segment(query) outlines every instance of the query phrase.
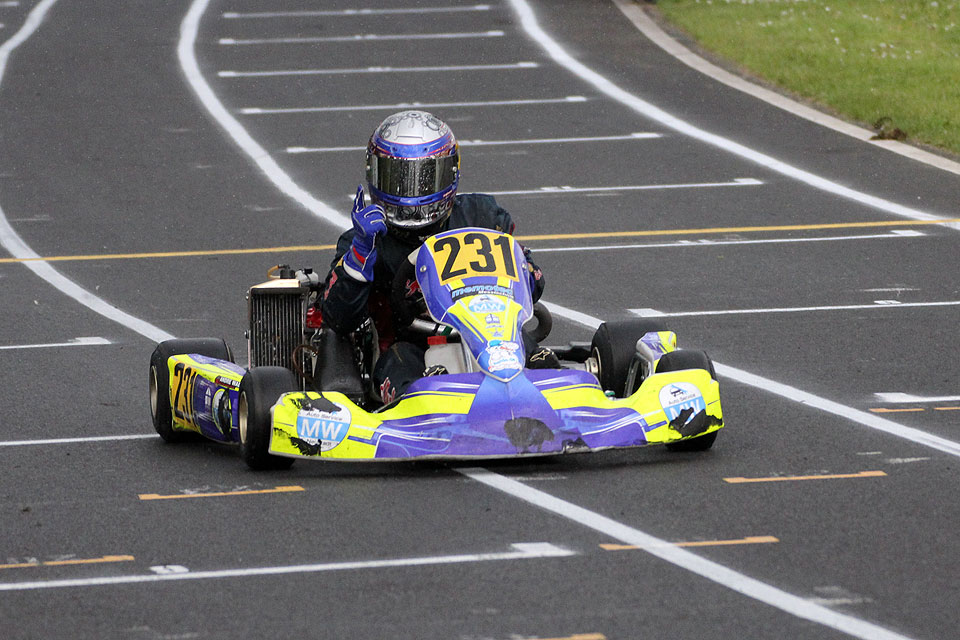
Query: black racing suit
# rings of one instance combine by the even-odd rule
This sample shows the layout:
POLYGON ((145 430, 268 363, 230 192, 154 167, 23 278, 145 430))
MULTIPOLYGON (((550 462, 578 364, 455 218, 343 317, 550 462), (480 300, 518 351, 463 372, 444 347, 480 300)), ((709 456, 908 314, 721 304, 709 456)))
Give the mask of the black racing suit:
MULTIPOLYGON (((515 226, 509 213, 497 204, 493 197, 485 194, 461 194, 456 196, 452 214, 442 223, 422 232, 423 236, 404 233, 388 226, 388 233, 378 237, 376 245, 378 255, 374 270, 374 280, 370 283, 358 281, 347 275, 342 266, 342 257, 350 248, 355 232, 352 228, 344 232, 338 240, 336 254, 327 277, 321 306, 324 330, 332 330, 341 335, 352 333, 368 318, 372 318, 377 328, 381 353, 373 372, 373 378, 384 402, 388 403, 401 394, 409 384, 424 375, 424 346, 396 339, 390 302, 395 274, 409 254, 419 247, 426 237, 451 229, 470 227, 487 228, 512 234, 515 226)), ((543 274, 530 260, 529 251, 525 250, 534 280, 533 301, 540 299, 544 286, 543 274)))

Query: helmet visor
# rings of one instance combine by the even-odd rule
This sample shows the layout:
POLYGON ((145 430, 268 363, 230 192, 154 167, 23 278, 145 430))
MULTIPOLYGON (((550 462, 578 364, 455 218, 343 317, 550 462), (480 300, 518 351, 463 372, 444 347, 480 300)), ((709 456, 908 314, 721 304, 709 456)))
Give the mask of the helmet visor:
POLYGON ((382 193, 403 198, 412 198, 433 195, 446 189, 456 182, 459 163, 458 154, 421 158, 417 159, 386 157, 368 154, 368 182, 382 193))

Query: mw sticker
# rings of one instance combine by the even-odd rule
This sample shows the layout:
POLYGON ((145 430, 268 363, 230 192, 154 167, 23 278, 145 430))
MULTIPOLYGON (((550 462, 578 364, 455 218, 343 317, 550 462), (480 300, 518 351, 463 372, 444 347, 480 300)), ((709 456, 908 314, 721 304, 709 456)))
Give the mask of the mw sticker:
POLYGON ((470 300, 468 307, 471 312, 478 313, 498 313, 506 310, 506 304, 503 300, 488 294, 482 294, 470 300))
POLYGON ((695 384, 684 382, 675 382, 667 385, 660 390, 659 395, 660 403, 666 414, 669 421, 673 422, 682 412, 690 410, 688 419, 705 410, 706 406, 702 394, 695 384))
POLYGON ((345 438, 349 429, 351 418, 350 411, 345 407, 336 403, 332 403, 337 405, 337 411, 323 411, 315 409, 303 410, 298 413, 296 423, 298 436, 307 443, 319 446, 321 452, 329 451, 341 443, 345 438))

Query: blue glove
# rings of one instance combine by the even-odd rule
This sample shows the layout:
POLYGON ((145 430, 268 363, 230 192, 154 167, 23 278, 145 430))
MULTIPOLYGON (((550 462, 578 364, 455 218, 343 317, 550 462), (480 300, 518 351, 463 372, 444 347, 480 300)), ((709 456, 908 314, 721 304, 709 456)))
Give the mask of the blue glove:
POLYGON ((381 206, 376 204, 364 207, 364 194, 363 187, 359 186, 357 192, 351 216, 355 234, 350 248, 343 257, 343 267, 345 272, 354 279, 363 282, 372 282, 374 274, 374 266, 377 259, 376 240, 377 236, 387 231, 385 215, 381 206))

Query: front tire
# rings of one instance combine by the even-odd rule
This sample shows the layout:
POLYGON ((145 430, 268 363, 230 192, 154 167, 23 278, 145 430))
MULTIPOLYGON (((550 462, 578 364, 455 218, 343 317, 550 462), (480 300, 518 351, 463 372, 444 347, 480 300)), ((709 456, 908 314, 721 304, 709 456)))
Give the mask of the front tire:
POLYGON ((281 395, 298 389, 297 379, 288 368, 273 366, 262 366, 251 368, 243 378, 240 385, 238 402, 241 459, 253 470, 277 470, 288 469, 295 461, 291 458, 278 456, 268 453, 272 432, 272 422, 271 409, 281 395))
POLYGON ((223 339, 215 338, 201 338, 199 339, 174 339, 165 341, 158 344, 151 355, 149 375, 149 396, 152 420, 156 431, 166 443, 180 442, 192 439, 196 434, 186 431, 173 430, 170 400, 168 359, 172 356, 186 354, 197 354, 207 357, 233 362, 232 353, 223 339))
MULTIPOLYGON (((708 371, 713 379, 716 380, 715 368, 712 361, 704 351, 684 350, 678 350, 666 354, 658 361, 656 372, 660 373, 688 369, 703 369, 708 371)), ((689 439, 665 444, 668 450, 676 452, 699 452, 709 450, 713 445, 717 437, 718 431, 715 431, 689 439)))
POLYGON ((592 340, 591 351, 599 366, 598 379, 603 390, 612 390, 619 397, 628 397, 634 390, 625 389, 627 375, 636 350, 636 342, 648 332, 656 332, 669 330, 663 321, 649 318, 628 318, 630 319, 602 323, 596 331, 592 340))

